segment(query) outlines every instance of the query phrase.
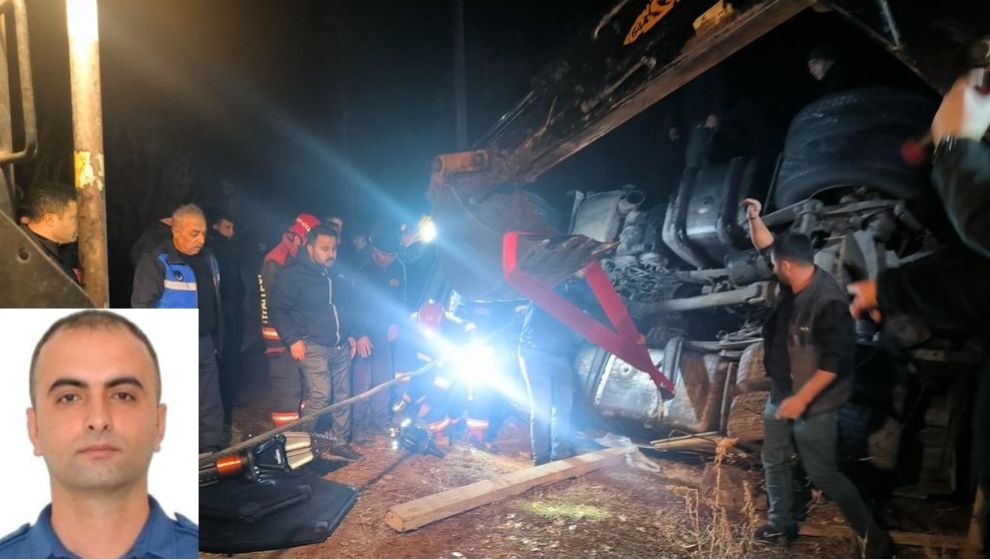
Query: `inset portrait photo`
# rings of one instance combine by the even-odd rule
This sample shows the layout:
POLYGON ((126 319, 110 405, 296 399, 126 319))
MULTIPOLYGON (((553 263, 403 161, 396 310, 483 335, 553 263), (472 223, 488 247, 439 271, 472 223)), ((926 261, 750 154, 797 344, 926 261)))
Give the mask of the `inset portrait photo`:
POLYGON ((2 470, 5 483, 0 491, 0 558, 194 558, 198 556, 198 320, 196 310, 116 310, 0 309, 0 323, 8 326, 0 342, 6 385, 0 393, 0 416, 7 436, 2 470))

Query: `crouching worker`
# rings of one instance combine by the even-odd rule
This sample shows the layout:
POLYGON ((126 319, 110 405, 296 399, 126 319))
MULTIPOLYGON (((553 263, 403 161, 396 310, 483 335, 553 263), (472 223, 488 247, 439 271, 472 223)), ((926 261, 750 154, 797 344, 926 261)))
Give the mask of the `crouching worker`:
MULTIPOLYGON (((396 377, 408 379, 404 392, 394 407, 395 419, 400 426, 407 419, 424 424, 436 444, 442 447, 448 446, 450 442, 449 429, 465 420, 465 399, 467 395, 465 383, 457 377, 457 369, 463 367, 463 344, 467 327, 460 319, 445 312, 440 304, 428 300, 414 315, 411 327, 407 329, 408 335, 397 342, 395 358, 396 377), (437 360, 443 361, 428 372, 410 378, 407 374, 437 360)), ((469 431, 474 421, 468 416, 469 431)))
POLYGON ((767 524, 759 528, 754 536, 761 540, 797 540, 798 530, 793 501, 791 460, 795 450, 812 482, 838 504, 846 520, 865 544, 867 557, 889 557, 892 545, 889 536, 880 528, 856 487, 839 469, 837 447, 838 409, 851 397, 855 346, 854 328, 845 292, 833 278, 816 266, 810 239, 802 235, 786 235, 776 240, 760 217, 761 204, 752 198, 743 202, 747 209, 751 240, 755 247, 766 255, 780 284, 780 294, 764 326, 765 367, 773 388, 764 412, 764 441, 762 454, 769 505, 767 524))

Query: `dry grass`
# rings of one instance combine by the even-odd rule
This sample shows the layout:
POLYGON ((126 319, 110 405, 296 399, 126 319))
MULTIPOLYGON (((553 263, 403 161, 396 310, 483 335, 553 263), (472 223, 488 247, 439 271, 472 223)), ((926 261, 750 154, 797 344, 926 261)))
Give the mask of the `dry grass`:
POLYGON ((682 556, 696 558, 739 558, 764 555, 765 548, 751 537, 760 521, 756 511, 755 503, 749 483, 743 481, 743 509, 739 512, 731 512, 721 501, 723 479, 722 466, 727 449, 721 446, 716 452, 714 462, 715 484, 711 491, 703 494, 699 489, 680 486, 667 486, 669 491, 683 500, 683 516, 671 516, 670 512, 664 512, 664 518, 675 522, 662 524, 661 528, 666 540, 673 542, 681 541, 682 556))

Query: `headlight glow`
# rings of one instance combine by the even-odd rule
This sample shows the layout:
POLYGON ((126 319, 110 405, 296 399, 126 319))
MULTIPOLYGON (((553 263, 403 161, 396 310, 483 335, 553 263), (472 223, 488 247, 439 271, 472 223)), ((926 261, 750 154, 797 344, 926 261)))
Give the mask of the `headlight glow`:
POLYGON ((437 231, 435 223, 431 220, 432 221, 427 221, 420 226, 420 236, 423 243, 430 243, 436 239, 437 235, 437 231))

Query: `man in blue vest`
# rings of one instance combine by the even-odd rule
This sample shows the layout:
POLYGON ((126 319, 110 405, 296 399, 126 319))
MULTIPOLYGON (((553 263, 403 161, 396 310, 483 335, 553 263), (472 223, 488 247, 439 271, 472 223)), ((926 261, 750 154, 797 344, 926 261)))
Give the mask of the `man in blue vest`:
POLYGON ((223 431, 223 408, 220 393, 217 357, 223 338, 223 317, 219 292, 219 268, 213 254, 204 247, 207 231, 206 220, 202 210, 191 203, 175 209, 172 218, 172 239, 142 257, 135 272, 131 301, 134 308, 199 308, 199 446, 201 452, 217 451, 222 447, 223 431))
POLYGON ((161 402, 161 377, 156 353, 147 336, 127 319, 107 311, 87 310, 60 319, 47 330, 34 349, 29 373, 31 405, 27 412, 27 428, 36 455, 44 458, 50 478, 51 504, 44 508, 33 525, 26 524, 0 540, 0 558, 196 558, 198 554, 198 527, 180 515, 171 520, 148 491, 148 469, 154 453, 158 451, 165 432, 167 406, 161 402))

